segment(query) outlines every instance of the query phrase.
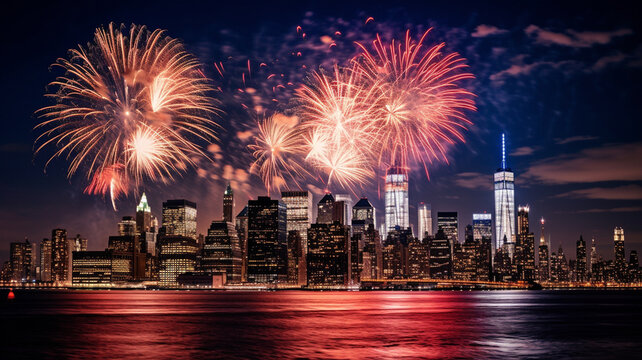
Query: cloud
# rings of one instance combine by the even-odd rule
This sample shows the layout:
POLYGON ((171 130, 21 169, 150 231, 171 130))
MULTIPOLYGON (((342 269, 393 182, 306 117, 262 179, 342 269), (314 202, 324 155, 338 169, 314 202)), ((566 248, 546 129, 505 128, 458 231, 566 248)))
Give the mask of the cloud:
POLYGON ((578 153, 566 155, 561 155, 541 160, 532 165, 521 177, 537 182, 551 184, 589 183, 611 181, 642 181, 642 166, 639 165, 642 158, 642 143, 629 143, 627 144, 607 145, 602 147, 586 149, 578 153))
POLYGON ((493 187, 492 182, 492 177, 487 174, 474 172, 464 172, 456 175, 454 181, 457 186, 464 188, 475 190, 492 190, 493 187))
POLYGON ((642 200, 642 186, 636 185, 625 185, 627 186, 622 186, 610 188, 599 187, 575 190, 557 195, 556 197, 564 197, 575 198, 594 199, 617 200, 642 200))
POLYGON ((473 37, 478 38, 508 33, 509 31, 505 29, 501 29, 495 26, 483 24, 477 26, 475 30, 471 35, 473 37))
POLYGON ((253 136, 253 132, 249 130, 245 131, 238 131, 237 133, 237 137, 240 141, 244 142, 251 138, 253 136))
POLYGON ((579 136, 574 136, 566 138, 556 138, 554 139, 557 145, 562 145, 575 142, 584 141, 595 140, 599 138, 595 136, 591 136, 581 135, 579 136))
POLYGON ((537 149, 536 147, 524 146, 516 149, 509 155, 512 156, 525 156, 532 155, 537 149))
POLYGON ((555 32, 547 30, 531 24, 523 30, 527 35, 534 38, 537 44, 546 45, 556 45, 580 48, 590 47, 594 45, 602 45, 610 43, 613 38, 632 34, 632 29, 620 29, 613 31, 600 32, 590 31, 581 32, 573 30, 567 30, 564 32, 555 32))
POLYGON ((542 61, 536 62, 529 64, 513 64, 507 69, 498 72, 494 74, 490 75, 490 80, 494 81, 499 80, 504 77, 511 76, 515 77, 522 75, 528 75, 537 68, 546 66, 556 69, 560 68, 567 65, 571 65, 577 63, 574 61, 566 60, 564 61, 555 62, 547 61, 542 61))
POLYGON ((607 208, 598 208, 582 210, 579 210, 578 213, 610 213, 631 212, 638 212, 642 211, 642 207, 638 207, 632 206, 633 207, 629 207, 607 208))

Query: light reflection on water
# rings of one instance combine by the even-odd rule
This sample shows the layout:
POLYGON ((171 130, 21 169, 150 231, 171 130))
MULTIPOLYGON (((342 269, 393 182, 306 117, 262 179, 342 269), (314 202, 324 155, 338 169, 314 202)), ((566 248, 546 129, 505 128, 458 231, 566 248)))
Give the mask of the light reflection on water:
POLYGON ((3 358, 97 358, 204 358, 223 357, 268 358, 292 357, 315 358, 441 358, 464 357, 472 358, 539 357, 612 357, 638 354, 641 337, 637 331, 642 319, 642 296, 634 292, 573 291, 561 292, 533 291, 459 292, 256 292, 96 291, 16 291, 16 300, 8 301, 4 292, 1 310, 3 328, 13 330, 4 337, 3 358))

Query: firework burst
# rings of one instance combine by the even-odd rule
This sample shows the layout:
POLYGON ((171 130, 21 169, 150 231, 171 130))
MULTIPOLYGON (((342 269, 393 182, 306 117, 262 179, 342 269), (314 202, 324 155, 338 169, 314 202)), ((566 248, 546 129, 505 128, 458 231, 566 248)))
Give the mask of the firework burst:
POLYGON ((298 186, 299 180, 310 173, 300 165, 302 158, 305 154, 305 145, 300 129, 292 118, 279 114, 261 120, 257 125, 258 133, 255 137, 255 143, 248 146, 255 159, 249 171, 256 174, 262 178, 269 195, 272 190, 277 191, 285 185, 286 180, 290 180, 298 186))
POLYGON ((57 149, 46 164, 60 155, 70 159, 68 177, 81 171, 91 180, 84 192, 105 195, 109 191, 113 198, 130 190, 130 186, 137 188, 144 179, 167 181, 193 164, 193 155, 204 156, 203 152, 192 140, 211 140, 215 138, 211 116, 218 112, 215 101, 207 95, 211 90, 195 58, 186 52, 180 42, 167 36, 163 30, 148 31, 144 26, 131 25, 128 32, 124 24, 118 28, 111 23, 107 29, 96 29, 94 40, 85 47, 70 50, 70 57, 58 59, 54 66, 64 69, 65 73, 50 84, 56 91, 46 95, 56 100, 56 104, 37 111, 44 120, 35 127, 44 130, 37 140, 36 153, 53 144, 57 149))
POLYGON ((464 141, 461 131, 470 123, 462 111, 475 109, 473 94, 457 85, 460 80, 473 78, 472 74, 465 71, 464 59, 456 53, 443 55, 444 43, 428 48, 424 44, 428 31, 423 34, 418 41, 413 41, 408 30, 402 42, 393 41, 389 44, 385 44, 378 35, 372 44, 373 51, 360 44, 361 52, 353 61, 355 72, 364 87, 372 90, 366 102, 369 107, 367 119, 371 122, 374 150, 377 155, 377 164, 381 167, 393 165, 407 167, 413 163, 420 163, 427 169, 426 165, 436 159, 442 159, 447 162, 445 144, 453 144, 455 140, 464 141))

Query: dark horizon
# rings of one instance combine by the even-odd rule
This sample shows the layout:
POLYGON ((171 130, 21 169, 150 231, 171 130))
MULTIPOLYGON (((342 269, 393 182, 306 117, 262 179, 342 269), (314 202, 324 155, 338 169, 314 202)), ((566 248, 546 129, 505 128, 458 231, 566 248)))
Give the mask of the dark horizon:
MULTIPOLYGON (((144 187, 153 212, 159 219, 162 201, 184 198, 198 203, 198 233, 204 233, 212 220, 222 218, 223 194, 227 181, 232 180, 236 198, 235 216, 249 200, 267 193, 258 176, 248 174, 251 157, 246 148, 248 131, 254 132, 254 116, 243 111, 232 94, 240 78, 231 65, 229 78, 218 78, 213 63, 232 58, 243 64, 246 58, 258 64, 263 58, 279 55, 297 46, 293 38, 298 24, 318 38, 341 21, 361 39, 370 39, 378 32, 400 39, 407 28, 415 33, 433 27, 427 43, 445 42, 449 52, 460 52, 476 78, 464 84, 476 94, 477 112, 466 113, 473 123, 464 134, 466 143, 459 142, 448 150, 449 165, 439 161, 429 166, 430 180, 417 168, 410 175, 410 221, 417 230, 417 203, 431 203, 434 219, 438 211, 458 211, 460 233, 472 220, 472 213, 494 212, 492 176, 501 163, 500 135, 505 132, 508 140, 508 165, 516 174, 516 205, 531 205, 531 229, 539 240, 538 219, 546 217, 546 230, 551 236, 551 252, 562 244, 568 258, 575 258, 575 242, 582 235, 587 243, 595 235, 600 256, 613 258, 613 227, 624 227, 626 250, 642 251, 642 144, 638 102, 642 87, 642 23, 636 13, 624 5, 585 6, 582 2, 535 4, 498 3, 493 7, 464 2, 437 5, 413 4, 378 6, 366 2, 337 6, 327 2, 304 1, 289 5, 242 3, 209 4, 160 2, 154 5, 63 2, 34 9, 24 5, 9 4, 1 25, 7 37, 2 62, 6 70, 2 101, 5 111, 0 146, 3 161, 0 248, 0 262, 8 259, 9 243, 29 238, 33 243, 50 236, 52 228, 66 228, 70 237, 78 233, 89 239, 89 250, 105 249, 108 235, 115 235, 120 217, 133 214, 139 197, 131 195, 117 201, 118 211, 114 211, 108 198, 83 194, 86 179, 80 173, 67 180, 65 159, 56 159, 43 171, 52 149, 34 156, 33 143, 39 132, 32 130, 39 120, 34 111, 52 103, 44 97, 48 83, 61 73, 49 66, 72 49, 91 40, 94 29, 110 22, 143 24, 153 29, 160 28, 184 42, 188 51, 196 56, 213 85, 223 87, 221 96, 226 112, 220 119, 218 150, 208 152, 214 161, 204 161, 170 184, 146 183, 144 187), (375 21, 364 24, 370 15, 375 21)), ((382 215, 381 178, 355 195, 366 195, 382 215)), ((341 61, 354 50, 347 45, 331 55, 341 61)), ((320 199, 323 183, 315 183, 315 203, 320 199)), ((301 63, 289 60, 292 70, 301 63)), ((311 52, 310 58, 327 55, 311 52)), ((349 192, 330 187, 331 192, 349 192)))

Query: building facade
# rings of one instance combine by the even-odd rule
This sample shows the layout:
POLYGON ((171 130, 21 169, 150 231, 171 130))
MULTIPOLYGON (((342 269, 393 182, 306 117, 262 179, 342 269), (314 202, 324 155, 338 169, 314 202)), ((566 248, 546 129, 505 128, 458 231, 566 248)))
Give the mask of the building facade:
POLYGON ((496 241, 495 248, 505 247, 512 259, 514 249, 515 233, 515 208, 514 193, 515 189, 514 184, 515 179, 514 174, 507 166, 506 161, 506 154, 505 137, 502 133, 502 161, 501 166, 494 175, 495 213, 496 241))
POLYGON ((248 201, 248 252, 247 281, 255 283, 287 282, 287 233, 286 220, 287 214, 286 205, 277 200, 273 200, 268 197, 258 197, 257 200, 248 201))
POLYGON ((408 170, 404 168, 393 166, 388 169, 385 178, 385 228, 386 232, 383 238, 387 237, 387 232, 398 226, 403 229, 409 228, 409 214, 408 191, 408 170))

